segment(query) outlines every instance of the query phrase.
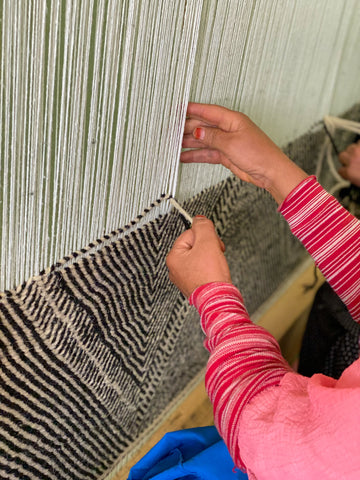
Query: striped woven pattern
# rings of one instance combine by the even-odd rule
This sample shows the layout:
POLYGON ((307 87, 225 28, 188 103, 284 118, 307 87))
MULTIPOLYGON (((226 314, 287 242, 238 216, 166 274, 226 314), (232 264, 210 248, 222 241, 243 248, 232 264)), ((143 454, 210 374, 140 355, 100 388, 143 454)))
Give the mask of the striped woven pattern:
MULTIPOLYGON (((184 331, 189 335, 184 300, 168 279, 165 257, 175 239, 185 227, 175 212, 130 231, 134 224, 142 220, 142 215, 128 225, 64 259, 16 289, 4 292, 0 297, 0 389, 1 407, 0 454, 0 478, 43 479, 83 479, 100 478, 138 437, 168 403, 203 366, 206 359, 203 351, 192 356, 193 361, 181 362, 174 352, 184 331), (170 373, 181 376, 181 381, 175 382, 166 376, 170 373), (152 404, 157 395, 163 399, 152 404), (181 366, 180 372, 174 367, 175 363, 181 366), (122 238, 110 241, 121 234, 122 238)), ((226 186, 225 182, 193 201, 195 210, 205 204, 204 213, 210 215, 210 196, 215 202, 226 186)), ((191 334, 196 345, 201 345, 201 330, 192 319, 191 334)))
MULTIPOLYGON (((101 479, 137 441, 142 432, 150 425, 167 405, 205 365, 207 356, 202 346, 202 333, 194 312, 184 305, 188 303, 169 282, 164 258, 184 226, 175 212, 147 224, 113 242, 94 243, 84 251, 63 259, 48 272, 44 272, 13 291, 7 291, 0 298, 1 359, 0 382, 1 407, 0 458, 0 477, 15 479, 101 479)), ((230 220, 242 212, 243 223, 242 240, 248 246, 245 250, 235 235, 232 255, 237 258, 244 256, 245 277, 253 267, 255 256, 266 257, 267 245, 254 252, 254 229, 250 228, 252 219, 244 223, 245 206, 256 206, 267 217, 272 216, 275 222, 270 229, 274 239, 283 234, 285 229, 278 227, 280 218, 266 194, 231 178, 195 197, 184 206, 191 214, 200 213, 211 217, 231 250, 227 235, 230 220)), ((274 263, 265 266, 274 273, 274 283, 259 290, 256 305, 249 294, 249 302, 255 309, 302 256, 303 252, 299 246, 295 256, 281 263, 273 256, 274 263)))
POLYGON ((1 323, 1 408, 2 412, 1 448, 2 478, 95 478, 111 464, 128 443, 136 437, 141 417, 150 401, 159 376, 174 345, 166 340, 170 336, 176 339, 176 322, 153 322, 158 317, 170 317, 178 298, 176 291, 168 285, 160 251, 167 233, 162 222, 154 222, 151 227, 146 227, 70 266, 36 278, 14 292, 8 292, 1 299, 0 307, 1 323), (162 295, 165 283, 167 295, 162 295), (159 301, 154 301, 155 291, 159 301))

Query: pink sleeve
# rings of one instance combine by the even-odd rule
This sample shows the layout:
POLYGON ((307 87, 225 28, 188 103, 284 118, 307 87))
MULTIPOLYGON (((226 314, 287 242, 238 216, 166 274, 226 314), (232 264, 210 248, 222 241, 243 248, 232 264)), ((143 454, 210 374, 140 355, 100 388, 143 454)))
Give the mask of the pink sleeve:
POLYGON ((290 368, 282 356, 278 345, 273 336, 264 329, 252 323, 244 306, 241 294, 233 285, 221 283, 211 283, 198 288, 190 298, 190 303, 196 306, 201 316, 201 325, 206 335, 205 346, 210 353, 205 380, 206 388, 210 399, 214 406, 214 421, 230 452, 237 466, 244 468, 238 448, 238 439, 240 424, 239 419, 245 405, 256 395, 269 387, 278 385, 281 379, 290 368))
POLYGON ((293 372, 286 373, 278 386, 267 389, 255 397, 243 410, 238 439, 243 461, 246 465, 249 479, 264 479, 270 480, 285 479, 297 480, 308 479, 335 479, 358 480, 360 476, 360 457, 359 453, 360 443, 360 359, 356 361, 344 371, 338 381, 320 374, 307 378, 293 372))
POLYGON ((310 176, 294 189, 279 208, 279 210, 287 221, 292 231, 304 245, 334 290, 346 305, 355 321, 360 321, 360 222, 340 205, 338 201, 321 187, 314 176, 310 176))
MULTIPOLYGON (((290 477, 281 477, 281 471, 285 475, 294 456, 306 463, 306 456, 311 453, 311 441, 314 448, 329 440, 325 427, 329 422, 329 415, 334 415, 342 404, 346 411, 327 433, 335 436, 329 441, 334 443, 336 430, 353 439, 349 422, 342 427, 344 418, 349 416, 358 417, 353 401, 354 394, 360 401, 360 366, 353 364, 351 374, 346 371, 338 381, 319 375, 309 379, 293 373, 282 356, 276 340, 262 328, 251 323, 240 293, 230 284, 213 283, 198 288, 189 299, 199 310, 202 327, 206 335, 205 345, 210 355, 205 381, 207 390, 214 407, 215 424, 227 445, 236 465, 247 469, 250 478, 272 478, 266 469, 275 468, 274 478, 313 478, 300 469, 300 477, 294 476, 295 468, 290 470, 290 477), (338 387, 345 387, 353 393, 345 397, 339 394, 338 387), (289 441, 295 442, 296 456, 292 454, 294 447, 289 441), (322 407, 329 399, 330 405, 328 409, 322 407), (325 429, 325 437, 316 429, 325 429), (304 442, 310 442, 305 449, 304 442)), ((360 320, 359 303, 359 275, 356 267, 360 250, 360 237, 359 222, 342 208, 337 201, 323 190, 314 177, 309 177, 290 194, 279 209, 287 220, 293 232, 303 242, 333 287, 347 305, 355 319, 360 320)), ((324 462, 320 454, 318 470, 324 476, 324 462)), ((323 457, 330 459, 328 453, 323 457)))

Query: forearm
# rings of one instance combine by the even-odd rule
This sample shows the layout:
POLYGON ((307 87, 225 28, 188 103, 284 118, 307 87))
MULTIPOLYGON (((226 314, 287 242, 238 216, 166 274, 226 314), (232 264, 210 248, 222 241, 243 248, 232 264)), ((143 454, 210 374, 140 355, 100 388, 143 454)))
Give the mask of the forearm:
POLYGON ((282 356, 276 340, 264 329, 252 323, 246 310, 240 293, 233 285, 227 284, 212 283, 197 289, 190 298, 190 302, 196 306, 200 314, 202 327, 206 335, 205 346, 210 352, 205 381, 209 397, 214 406, 214 417, 216 426, 224 439, 234 460, 241 466, 240 454, 238 448, 239 418, 243 409, 252 398, 266 388, 277 385, 290 368, 282 356))
POLYGON ((315 177, 309 177, 292 191, 280 207, 279 210, 288 222, 292 231, 305 246, 332 287, 348 308, 354 320, 360 321, 360 271, 359 267, 360 255, 360 222, 342 207, 337 200, 325 191, 316 180, 315 177))

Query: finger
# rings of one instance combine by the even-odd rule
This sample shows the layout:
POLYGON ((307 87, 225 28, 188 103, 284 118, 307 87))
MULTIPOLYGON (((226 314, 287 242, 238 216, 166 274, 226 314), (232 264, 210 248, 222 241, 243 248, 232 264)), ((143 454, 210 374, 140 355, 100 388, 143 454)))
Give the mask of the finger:
POLYGON ((216 143, 218 144, 217 146, 221 149, 224 145, 224 138, 225 133, 221 130, 213 126, 209 126, 202 124, 197 123, 195 128, 189 133, 184 133, 183 140, 183 144, 184 148, 199 148, 204 147, 204 144, 213 148, 216 148, 216 143))
POLYGON ((352 143, 352 145, 351 143, 347 149, 347 152, 350 154, 354 154, 358 149, 358 147, 356 143, 352 143))
POLYGON ((202 142, 194 138, 193 134, 191 133, 192 134, 187 134, 183 136, 182 147, 185 148, 204 148, 204 146, 202 142))
POLYGON ((341 152, 338 157, 340 162, 343 166, 345 166, 349 165, 350 161, 350 157, 347 150, 341 152))
POLYGON ((255 183, 250 175, 246 173, 234 164, 223 154, 217 150, 203 148, 199 148, 201 149, 182 151, 180 157, 180 161, 185 164, 194 163, 221 164, 227 168, 236 176, 247 183, 255 183))
MULTIPOLYGON (((215 148, 217 147, 206 144, 204 144, 205 140, 203 141, 197 139, 192 135, 185 135, 183 138, 182 144, 182 148, 203 149, 217 149, 215 148)), ((220 148, 218 148, 220 154, 223 150, 220 148)), ((209 141, 211 141, 211 138, 210 140, 208 136, 209 141)))
POLYGON ((215 125, 225 131, 230 131, 232 124, 238 120, 238 113, 221 106, 196 103, 189 103, 187 110, 187 116, 194 119, 194 118, 211 125, 215 125))
POLYGON ((196 128, 200 126, 205 126, 203 127, 210 126, 215 126, 213 125, 207 124, 207 123, 198 119, 191 118, 186 120, 184 128, 184 134, 192 134, 195 129, 196 128))
POLYGON ((195 128, 193 134, 194 138, 200 142, 201 142, 203 146, 208 147, 219 150, 224 153, 224 152, 228 146, 229 140, 228 136, 229 134, 225 132, 218 128, 212 127, 206 127, 203 126, 195 128))
POLYGON ((340 155, 346 155, 351 159, 352 157, 357 155, 359 151, 359 145, 356 143, 351 143, 342 153, 341 151, 340 155))
POLYGON ((177 250, 191 250, 194 244, 194 235, 193 231, 190 229, 182 233, 175 241, 172 248, 172 251, 177 250))
POLYGON ((224 253, 226 249, 224 242, 221 239, 217 234, 213 222, 205 217, 206 216, 198 215, 193 220, 193 226, 194 228, 194 224, 198 230, 199 229, 199 225, 201 226, 201 230, 202 232, 206 231, 205 228, 209 228, 208 232, 212 231, 211 232, 211 238, 217 238, 218 243, 221 250, 224 253))
POLYGON ((198 216, 193 219, 192 230, 194 234, 194 243, 199 242, 204 243, 213 242, 217 245, 220 246, 219 242, 219 238, 215 230, 213 222, 205 217, 201 216, 198 216))
POLYGON ((218 164, 222 163, 222 156, 220 152, 216 150, 206 149, 198 149, 196 150, 190 150, 182 152, 180 156, 180 161, 183 163, 201 163, 218 164))
POLYGON ((348 169, 348 168, 344 166, 344 167, 339 168, 338 172, 345 180, 349 180, 348 169))
POLYGON ((219 242, 220 248, 223 253, 225 253, 226 249, 224 242, 220 239, 220 238, 219 236, 219 242))

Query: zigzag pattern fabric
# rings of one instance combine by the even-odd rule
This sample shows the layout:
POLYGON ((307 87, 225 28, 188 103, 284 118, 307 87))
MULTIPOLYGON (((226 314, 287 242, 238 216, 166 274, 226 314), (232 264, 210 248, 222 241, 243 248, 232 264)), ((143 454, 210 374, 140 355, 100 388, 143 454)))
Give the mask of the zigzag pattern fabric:
POLYGON ((35 278, 14 292, 8 292, 1 299, 1 360, 2 472, 8 478, 96 478, 136 436, 141 425, 141 420, 155 390, 167 358, 171 352, 179 330, 175 317, 178 295, 174 288, 169 288, 163 263, 163 250, 169 239, 168 230, 174 225, 170 222, 157 221, 72 265, 35 278), (170 322, 155 321, 168 316, 170 322))
MULTIPOLYGON (((184 227, 177 212, 171 212, 132 231, 130 225, 115 234, 123 233, 122 238, 107 237, 80 252, 67 257, 53 267, 50 272, 44 272, 14 290, 4 292, 0 298, 0 396, 1 400, 0 463, 0 477, 12 479, 101 479, 110 471, 138 441, 141 435, 205 365, 208 356, 202 345, 203 336, 196 313, 169 282, 164 257, 184 227)), ((184 204, 184 208, 192 215, 201 213, 212 218, 227 247, 227 254, 234 283, 241 288, 248 310, 252 313, 260 306, 304 257, 304 249, 292 235, 267 193, 232 177, 206 190, 184 204)), ((315 170, 317 155, 325 134, 317 129, 288 146, 287 152, 310 173, 315 170)), ((359 114, 356 107, 352 115, 359 114)))
MULTIPOLYGON (((9 291, 2 295, 0 303, 1 353, 1 380, 0 384, 2 420, 0 472, 7 478, 96 478, 113 464, 119 454, 137 438, 155 394, 184 323, 179 311, 183 302, 176 289, 169 284, 164 256, 184 226, 174 214, 150 223, 114 242, 72 263, 77 254, 66 258, 64 266, 56 265, 51 271, 32 279, 14 291, 9 291)), ((190 367, 184 381, 189 381, 194 373, 190 367)), ((152 419, 159 409, 153 408, 152 419)))

